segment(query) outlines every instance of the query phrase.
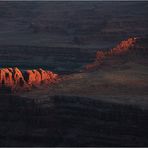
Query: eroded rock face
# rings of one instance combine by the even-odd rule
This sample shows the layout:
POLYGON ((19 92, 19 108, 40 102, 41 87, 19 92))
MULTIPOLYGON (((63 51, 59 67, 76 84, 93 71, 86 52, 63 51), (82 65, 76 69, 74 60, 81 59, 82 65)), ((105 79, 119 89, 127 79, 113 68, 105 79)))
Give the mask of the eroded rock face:
POLYGON ((55 81, 58 75, 53 73, 54 72, 48 71, 46 71, 40 68, 41 69, 30 70, 26 70, 24 73, 24 79, 26 80, 27 84, 33 86, 37 86, 43 84, 47 84, 55 81))
POLYGON ((16 68, 6 68, 0 69, 0 90, 4 91, 8 92, 6 91, 23 90, 28 90, 32 88, 34 86, 40 86, 42 84, 48 84, 52 82, 55 82, 58 76, 58 75, 50 71, 46 71, 42 69, 28 70, 23 71, 25 72, 20 71, 19 69, 15 67, 16 68))
POLYGON ((96 57, 94 62, 85 66, 86 70, 93 70, 102 65, 105 64, 109 65, 121 63, 127 59, 130 58, 138 57, 140 55, 144 55, 142 56, 148 55, 147 45, 145 44, 148 40, 146 39, 141 38, 137 38, 133 37, 126 40, 122 41, 115 47, 107 51, 103 51, 99 50, 96 54, 96 57))
POLYGON ((9 68, 3 68, 5 69, 1 69, 0 72, 0 78, 1 82, 0 80, 0 86, 5 85, 6 87, 10 87, 13 86, 14 83, 12 77, 12 72, 13 70, 9 68))
POLYGON ((137 39, 138 38, 132 37, 134 38, 130 38, 126 40, 122 41, 120 41, 122 42, 118 44, 115 48, 111 49, 109 53, 113 56, 114 55, 119 55, 126 54, 129 50, 135 46, 137 39))

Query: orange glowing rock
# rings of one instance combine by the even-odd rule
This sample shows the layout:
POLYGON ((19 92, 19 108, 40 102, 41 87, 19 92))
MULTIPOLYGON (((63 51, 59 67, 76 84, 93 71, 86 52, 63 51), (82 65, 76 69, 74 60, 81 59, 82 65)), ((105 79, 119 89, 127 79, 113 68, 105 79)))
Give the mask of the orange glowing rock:
POLYGON ((24 77, 28 85, 34 86, 38 86, 42 84, 48 84, 54 80, 58 77, 58 75, 53 73, 50 71, 46 71, 40 68, 41 69, 30 70, 26 70, 24 73, 24 77))
POLYGON ((41 77, 42 82, 46 82, 45 83, 49 81, 54 80, 56 79, 58 75, 53 73, 54 72, 48 71, 46 71, 40 68, 39 70, 38 68, 39 73, 40 71, 41 77))
POLYGON ((19 69, 15 67, 16 68, 6 68, 0 69, 0 89, 3 88, 3 89, 11 91, 16 90, 27 90, 31 89, 32 86, 40 86, 42 84, 48 84, 55 81, 57 79, 58 75, 53 73, 50 71, 46 71, 42 69, 28 70, 26 70, 22 73, 19 69))
POLYGON ((102 62, 105 57, 105 55, 103 51, 97 51, 96 56, 96 61, 97 61, 101 63, 102 63, 102 62))
POLYGON ((17 68, 2 68, 4 69, 0 69, 0 88, 3 88, 8 89, 12 91, 12 90, 21 89, 27 88, 27 85, 24 79, 21 71, 17 68))
POLYGON ((0 69, 0 86, 5 85, 7 87, 12 87, 14 84, 12 77, 12 73, 10 68, 10 70, 7 68, 2 68, 4 69, 0 69))
MULTIPOLYGON (((103 64, 106 59, 110 59, 115 56, 121 56, 130 52, 131 50, 135 45, 137 41, 137 38, 133 37, 134 38, 130 38, 126 40, 120 42, 117 46, 113 48, 108 51, 100 51, 102 50, 97 51, 96 56, 96 58, 94 62, 90 64, 86 65, 85 69, 88 70, 90 70, 97 69, 95 68, 103 64)), ((114 62, 112 61, 110 60, 110 62, 114 62)), ((118 61, 113 61, 116 62, 118 61)))
POLYGON ((130 38, 124 41, 123 41, 115 47, 116 48, 111 49, 110 53, 112 54, 110 55, 119 55, 127 53, 133 46, 134 48, 134 46, 136 42, 137 38, 133 37, 135 38, 130 38))
POLYGON ((41 84, 47 84, 51 82, 56 79, 58 75, 53 73, 50 71, 46 71, 40 68, 41 69, 30 70, 26 70, 24 73, 24 77, 27 83, 27 84, 33 86, 31 85, 36 86, 37 86, 41 84))
POLYGON ((15 84, 18 85, 23 85, 23 82, 25 85, 25 81, 21 71, 17 68, 16 67, 12 69, 11 67, 12 70, 13 78, 15 84))

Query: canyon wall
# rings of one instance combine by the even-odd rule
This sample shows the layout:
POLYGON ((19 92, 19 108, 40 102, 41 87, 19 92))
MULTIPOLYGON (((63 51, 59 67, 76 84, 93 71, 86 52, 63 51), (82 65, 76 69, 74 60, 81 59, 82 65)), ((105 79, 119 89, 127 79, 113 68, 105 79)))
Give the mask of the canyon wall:
POLYGON ((147 47, 148 47, 147 42, 148 40, 145 38, 140 38, 132 37, 125 40, 121 41, 117 46, 107 51, 99 50, 98 52, 97 50, 96 57, 93 63, 86 65, 85 68, 87 70, 92 70, 97 68, 103 65, 111 65, 111 66, 116 63, 116 64, 130 60, 135 58, 137 60, 142 54, 142 58, 146 56, 148 56, 148 52, 147 47))
POLYGON ((47 84, 55 82, 58 76, 59 75, 52 73, 54 72, 44 70, 40 68, 41 69, 27 70, 22 71, 15 67, 16 68, 6 68, 0 69, 0 91, 5 91, 7 92, 21 90, 29 90, 33 87, 37 87, 41 85, 47 84))

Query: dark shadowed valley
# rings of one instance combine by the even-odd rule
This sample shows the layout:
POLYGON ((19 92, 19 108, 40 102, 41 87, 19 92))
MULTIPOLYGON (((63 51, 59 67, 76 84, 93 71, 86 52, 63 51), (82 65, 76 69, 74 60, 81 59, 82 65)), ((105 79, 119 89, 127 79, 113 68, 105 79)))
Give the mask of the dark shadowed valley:
POLYGON ((40 67, 45 69, 52 70, 59 73, 68 73, 77 72, 94 59, 96 51, 100 49, 108 49, 113 47, 119 42, 128 38, 137 36, 139 37, 148 35, 148 23, 147 12, 148 6, 147 2, 73 2, 0 2, 0 67, 18 67, 23 69, 40 67))
POLYGON ((0 146, 67 146, 148 146, 148 130, 147 128, 148 120, 147 116, 148 112, 148 23, 148 2, 78 2, 6 2, 4 1, 0 3, 0 146))

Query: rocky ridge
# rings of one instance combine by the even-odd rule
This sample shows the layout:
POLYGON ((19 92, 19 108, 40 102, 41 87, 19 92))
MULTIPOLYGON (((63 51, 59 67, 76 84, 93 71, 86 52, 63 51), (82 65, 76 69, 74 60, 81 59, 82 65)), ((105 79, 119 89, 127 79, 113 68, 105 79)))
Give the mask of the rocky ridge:
POLYGON ((86 65, 85 69, 88 70, 92 70, 102 66, 108 65, 113 66, 111 65, 122 63, 129 60, 129 59, 132 60, 136 58, 141 56, 142 55, 144 57, 148 56, 147 43, 147 39, 145 38, 140 38, 132 37, 125 40, 121 41, 117 46, 107 51, 100 50, 96 52, 96 57, 93 63, 86 65))
MULTIPOLYGON (((93 63, 86 65, 85 69, 88 71, 94 70, 98 68, 105 67, 111 67, 115 65, 122 65, 127 62, 130 61, 135 60, 144 64, 148 63, 147 59, 148 55, 147 45, 148 41, 146 38, 139 38, 133 37, 126 40, 122 41, 115 47, 107 51, 100 50, 96 53, 96 57, 93 63)), ((30 70, 26 70, 22 71, 15 67, 16 68, 4 68, 0 69, 0 90, 8 92, 8 91, 29 90, 34 87, 37 87, 41 85, 47 85, 56 81, 59 76, 53 72, 44 70, 40 68, 38 69, 30 70)))
POLYGON ((9 92, 13 91, 22 90, 29 90, 33 87, 37 87, 43 84, 44 85, 55 82, 58 76, 58 75, 50 71, 48 71, 41 69, 27 70, 21 71, 16 67, 14 68, 4 68, 0 69, 0 89, 3 91, 9 92))

